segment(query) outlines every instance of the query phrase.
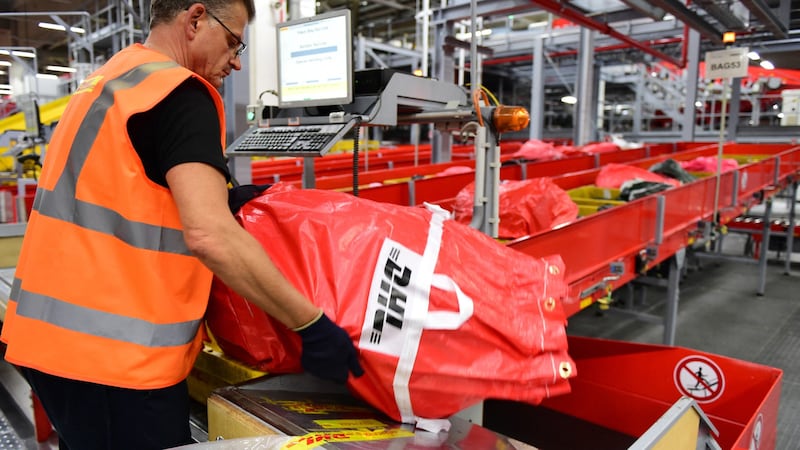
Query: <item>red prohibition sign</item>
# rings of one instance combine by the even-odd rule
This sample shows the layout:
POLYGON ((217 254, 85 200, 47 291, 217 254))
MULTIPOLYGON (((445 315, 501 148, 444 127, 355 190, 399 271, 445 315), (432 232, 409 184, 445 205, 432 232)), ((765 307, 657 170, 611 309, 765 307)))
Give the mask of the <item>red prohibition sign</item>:
POLYGON ((716 400, 723 392, 725 385, 724 374, 717 364, 710 359, 699 355, 693 355, 683 358, 676 366, 674 372, 674 380, 677 388, 682 394, 694 399, 699 403, 707 403, 716 400))

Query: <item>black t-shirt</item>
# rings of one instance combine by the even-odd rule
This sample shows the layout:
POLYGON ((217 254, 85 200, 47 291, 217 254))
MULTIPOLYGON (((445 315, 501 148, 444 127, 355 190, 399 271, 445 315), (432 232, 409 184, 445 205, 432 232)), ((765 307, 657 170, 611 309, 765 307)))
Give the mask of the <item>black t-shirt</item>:
POLYGON ((128 133, 145 169, 147 176, 155 183, 167 187, 165 175, 169 169, 181 163, 196 162, 206 163, 218 169, 230 182, 230 176, 220 143, 220 126, 213 101, 206 87, 198 80, 190 78, 179 86, 163 100, 149 111, 133 115, 129 120, 127 126, 128 133))

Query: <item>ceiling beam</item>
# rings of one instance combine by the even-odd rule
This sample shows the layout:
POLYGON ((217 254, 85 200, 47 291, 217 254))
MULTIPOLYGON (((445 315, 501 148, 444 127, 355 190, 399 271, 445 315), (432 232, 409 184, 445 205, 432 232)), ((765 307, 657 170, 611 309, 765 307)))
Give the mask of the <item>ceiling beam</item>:
POLYGON ((757 16, 760 22, 779 39, 784 39, 788 37, 788 31, 785 25, 779 21, 777 17, 772 12, 768 5, 761 0, 740 0, 753 14, 757 16))
POLYGON ((581 26, 598 31, 616 39, 655 57, 661 60, 671 63, 678 67, 684 67, 684 62, 678 60, 634 39, 627 35, 617 31, 606 23, 596 21, 586 16, 567 3, 561 3, 557 0, 534 0, 531 2, 542 8, 581 26))
POLYGON ((691 10, 686 7, 683 3, 678 0, 654 0, 653 4, 665 10, 673 15, 689 27, 696 30, 704 37, 716 44, 722 44, 722 32, 691 10))
POLYGON ((729 6, 730 5, 717 3, 713 0, 694 0, 696 4, 706 11, 719 22, 727 28, 727 31, 737 31, 744 30, 746 27, 742 20, 734 15, 729 6))

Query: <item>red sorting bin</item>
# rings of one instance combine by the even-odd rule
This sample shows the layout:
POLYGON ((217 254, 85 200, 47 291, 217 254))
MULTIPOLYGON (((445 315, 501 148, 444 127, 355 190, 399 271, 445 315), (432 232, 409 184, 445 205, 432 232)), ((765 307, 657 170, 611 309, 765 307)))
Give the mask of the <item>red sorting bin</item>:
POLYGON ((681 397, 693 398, 720 433, 714 437, 722 449, 775 449, 781 381, 783 373, 780 369, 686 348, 570 336, 569 352, 576 364, 578 375, 570 381, 573 392, 545 400, 539 407, 501 402, 486 402, 484 426, 542 448, 562 448, 583 449, 626 448, 645 432, 681 397), (581 433, 591 438, 583 440, 577 438, 581 433))

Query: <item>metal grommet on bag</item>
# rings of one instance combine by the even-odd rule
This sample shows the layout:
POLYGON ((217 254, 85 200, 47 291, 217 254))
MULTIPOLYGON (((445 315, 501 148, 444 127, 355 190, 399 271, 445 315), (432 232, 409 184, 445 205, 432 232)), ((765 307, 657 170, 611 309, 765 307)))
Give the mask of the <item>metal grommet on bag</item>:
POLYGON ((571 376, 572 372, 572 366, 570 362, 566 361, 562 361, 559 365, 559 375, 564 379, 568 378, 571 376))
POLYGON ((554 265, 550 265, 548 268, 549 273, 552 275, 557 275, 561 272, 560 271, 559 267, 554 265))
POLYGON ((556 305, 556 301, 553 297, 549 297, 545 300, 544 305, 545 309, 549 312, 554 310, 556 305))

